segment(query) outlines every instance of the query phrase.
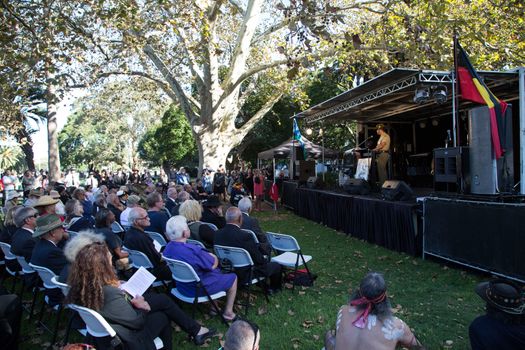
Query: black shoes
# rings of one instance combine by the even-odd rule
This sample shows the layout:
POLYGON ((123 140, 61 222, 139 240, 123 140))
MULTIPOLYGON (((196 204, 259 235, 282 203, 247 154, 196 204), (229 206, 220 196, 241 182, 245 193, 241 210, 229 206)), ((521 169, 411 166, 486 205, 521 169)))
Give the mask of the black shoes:
POLYGON ((217 331, 215 329, 211 328, 207 331, 209 332, 203 333, 204 334, 194 336, 193 339, 194 344, 198 346, 203 345, 206 341, 206 339, 208 339, 216 335, 217 331))

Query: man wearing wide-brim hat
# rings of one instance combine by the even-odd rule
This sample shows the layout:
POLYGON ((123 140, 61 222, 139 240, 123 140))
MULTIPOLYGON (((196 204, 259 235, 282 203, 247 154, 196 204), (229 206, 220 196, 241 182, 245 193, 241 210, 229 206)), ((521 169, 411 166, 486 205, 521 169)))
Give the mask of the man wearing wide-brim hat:
POLYGON ((40 189, 31 189, 29 192, 28 197, 24 204, 24 206, 28 207, 32 207, 37 203, 39 198, 43 195, 43 191, 40 189))
POLYGON ((18 200, 21 195, 15 190, 11 190, 7 192, 5 206, 5 212, 9 211, 9 209, 18 205, 18 200))
POLYGON ((214 224, 219 229, 226 227, 226 222, 223 213, 222 208, 222 204, 219 199, 219 197, 215 195, 211 195, 206 200, 202 202, 203 210, 201 221, 214 224))
POLYGON ((36 204, 33 205, 34 208, 38 210, 40 215, 55 214, 56 214, 56 205, 59 201, 59 199, 54 199, 52 196, 48 195, 44 195, 39 198, 36 204))
POLYGON ((480 283, 476 288, 476 292, 486 303, 486 314, 478 317, 472 322, 469 328, 469 334, 472 350, 493 349, 502 350, 509 349, 525 349, 525 288, 513 282, 502 279, 496 279, 489 282, 480 283))
POLYGON ((37 217, 36 224, 36 228, 32 237, 38 239, 32 254, 31 261, 33 264, 45 267, 51 270, 56 274, 59 275, 66 263, 66 259, 61 246, 61 242, 69 237, 63 227, 63 224, 59 216, 52 214, 37 217))

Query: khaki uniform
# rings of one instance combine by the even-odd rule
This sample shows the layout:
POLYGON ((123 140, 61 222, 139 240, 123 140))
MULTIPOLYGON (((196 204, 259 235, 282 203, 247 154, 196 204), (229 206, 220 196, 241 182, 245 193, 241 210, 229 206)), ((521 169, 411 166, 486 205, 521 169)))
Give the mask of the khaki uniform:
POLYGON ((389 156, 390 142, 391 142, 390 137, 386 132, 383 132, 378 141, 377 148, 378 152, 379 152, 376 158, 378 169, 378 173, 380 187, 387 179, 387 166, 390 155, 389 156), (383 144, 383 146, 379 145, 383 144))

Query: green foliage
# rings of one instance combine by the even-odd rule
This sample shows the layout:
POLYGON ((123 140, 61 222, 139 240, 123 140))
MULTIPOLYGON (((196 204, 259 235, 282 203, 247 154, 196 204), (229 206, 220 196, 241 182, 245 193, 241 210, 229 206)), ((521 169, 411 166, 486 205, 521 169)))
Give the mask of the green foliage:
POLYGON ((172 105, 164 114, 160 124, 148 129, 139 142, 138 147, 138 153, 140 158, 153 166, 171 167, 177 164, 186 165, 189 163, 195 163, 195 157, 197 157, 195 140, 192 134, 191 128, 186 118, 178 106, 172 105))
POLYGON ((0 146, 0 170, 14 169, 18 171, 23 170, 23 155, 21 150, 19 146, 15 145, 11 146, 0 146))

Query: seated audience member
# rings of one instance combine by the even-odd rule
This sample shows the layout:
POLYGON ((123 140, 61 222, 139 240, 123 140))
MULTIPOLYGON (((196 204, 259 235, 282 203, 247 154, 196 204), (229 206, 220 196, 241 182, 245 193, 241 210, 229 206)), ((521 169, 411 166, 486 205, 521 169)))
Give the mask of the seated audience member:
POLYGON ((21 196, 18 192, 14 190, 11 190, 7 192, 6 201, 5 203, 4 210, 6 212, 13 207, 18 206, 18 201, 21 196))
POLYGON ((105 192, 99 191, 98 193, 94 195, 94 200, 92 212, 92 216, 95 216, 99 208, 107 208, 107 205, 106 196, 105 192))
POLYGON ((172 187, 169 187, 167 191, 166 201, 165 204, 165 208, 173 215, 172 211, 174 207, 178 205, 177 198, 177 192, 176 188, 172 187))
POLYGON ((476 292, 486 303, 486 314, 478 317, 469 325, 469 336, 472 350, 482 350, 525 349, 525 297, 524 290, 513 282, 501 279, 496 279, 489 282, 480 283, 476 288, 476 292))
POLYGON ((73 191, 72 196, 73 199, 77 199, 80 203, 84 209, 83 212, 85 216, 91 216, 91 215, 93 211, 93 205, 91 201, 87 198, 86 191, 82 188, 78 188, 73 191))
POLYGON ((13 236, 17 230, 17 227, 15 221, 14 214, 17 210, 21 208, 20 206, 12 206, 6 213, 6 215, 4 219, 4 223, 1 234, 0 235, 0 241, 6 243, 11 244, 13 236))
POLYGON ((362 279, 359 289, 352 295, 349 305, 345 305, 340 309, 337 317, 335 343, 325 341, 326 350, 339 350, 354 349, 358 350, 379 349, 394 349, 398 346, 408 347, 421 345, 408 326, 400 319, 392 315, 391 307, 388 299, 386 282, 381 274, 374 272, 370 272, 362 279))
POLYGON ((124 241, 124 246, 130 249, 139 251, 143 253, 147 256, 154 267, 151 272, 160 280, 172 280, 172 275, 170 269, 162 259, 161 254, 156 250, 152 239, 144 232, 146 228, 150 226, 150 219, 146 211, 143 208, 137 207, 131 210, 129 216, 129 220, 132 226, 126 231, 124 241))
MULTIPOLYGON (((185 262, 191 265, 201 280, 208 293, 213 294, 222 291, 226 291, 227 295, 227 299, 223 316, 227 320, 233 320, 236 316, 233 311, 233 307, 237 289, 237 277, 234 273, 223 274, 218 267, 218 259, 214 254, 210 253, 197 245, 185 243, 190 236, 190 230, 186 222, 186 218, 180 215, 170 218, 167 224, 166 233, 170 240, 163 253, 168 258, 180 260, 185 262)), ((177 288, 183 294, 189 297, 195 296, 195 284, 177 282, 177 288)), ((205 295, 203 291, 200 292, 205 295)))
POLYGON ((242 183, 241 182, 237 182, 232 185, 232 187, 230 192, 230 201, 231 205, 237 206, 239 202, 243 197, 247 195, 246 191, 245 191, 242 183))
POLYGON ((49 214, 47 215, 38 217, 36 221, 36 228, 33 234, 33 238, 39 238, 33 250, 31 259, 31 263, 48 268, 57 275, 59 274, 66 263, 66 260, 63 251, 63 249, 58 246, 63 240, 67 240, 68 236, 62 225, 62 222, 58 216, 54 214, 49 214))
POLYGON ((176 204, 172 209, 170 212, 172 216, 174 216, 179 215, 179 211, 180 207, 185 201, 189 200, 191 196, 190 195, 189 193, 183 190, 184 191, 178 192, 177 196, 177 200, 176 204))
POLYGON ((106 246, 97 242, 86 246, 79 250, 71 267, 68 283, 71 287, 68 297, 68 302, 84 306, 96 310, 110 323, 124 343, 127 349, 156 349, 153 340, 157 336, 161 338, 165 349, 172 349, 172 332, 170 321, 174 322, 190 335, 196 345, 201 345, 209 338, 215 334, 215 330, 205 328, 189 317, 165 294, 150 293, 146 292, 143 296, 136 296, 130 299, 119 287, 120 283, 112 267, 110 256, 106 246))
POLYGON ((197 179, 196 181, 196 185, 195 187, 200 199, 205 199, 208 195, 201 179, 197 179))
POLYGON ((114 215, 115 216, 115 220, 120 223, 121 215, 121 213, 125 210, 125 206, 120 202, 119 198, 116 194, 112 193, 107 196, 107 209, 109 209, 114 215))
POLYGON ((250 216, 252 208, 252 202, 249 197, 245 197, 239 201, 238 207, 242 214, 242 222, 241 229, 247 229, 253 231, 256 235, 260 244, 260 247, 264 254, 269 256, 271 253, 271 246, 268 240, 265 232, 261 229, 257 219, 250 216))
POLYGON ((105 241, 112 256, 113 263, 118 271, 129 269, 129 262, 128 258, 129 254, 125 251, 122 250, 122 240, 117 234, 112 231, 111 226, 115 221, 115 215, 109 209, 101 208, 97 213, 95 220, 95 232, 104 236, 105 241))
POLYGON ((194 200, 190 200, 183 202, 179 209, 179 214, 185 217, 188 223, 191 233, 190 238, 196 240, 200 241, 204 243, 206 247, 211 248, 213 247, 214 236, 215 232, 211 227, 199 221, 202 215, 202 207, 200 203, 194 200))
POLYGON ((29 207, 35 206, 33 205, 37 203, 39 196, 40 198, 43 194, 43 191, 40 189, 31 189, 29 192, 28 198, 27 199, 24 203, 24 206, 29 207))
POLYGON ((14 294, 10 294, 3 286, 0 286, 0 343, 4 349, 17 350, 20 342, 19 338, 22 316, 22 302, 20 297, 14 294))
MULTIPOLYGON (((35 209, 38 210, 40 216, 44 216, 48 214, 51 214, 60 215, 56 213, 56 204, 60 201, 59 199, 55 199, 48 195, 44 195, 39 198, 37 203, 34 206, 35 209)), ((64 218, 65 217, 60 217, 63 222, 64 218)))
POLYGON ((187 184, 185 185, 184 186, 184 191, 190 194, 190 197, 195 200, 199 200, 199 196, 197 192, 193 187, 192 184, 187 184))
MULTIPOLYGON (((214 244, 242 248, 248 251, 255 265, 254 272, 256 276, 264 276, 270 278, 270 293, 276 292, 281 289, 281 266, 274 262, 269 262, 264 256, 264 252, 258 247, 251 234, 241 230, 242 220, 242 214, 238 207, 230 207, 226 212, 226 226, 215 233, 214 244)), ((248 269, 236 269, 237 274, 243 283, 249 278, 248 269)))
POLYGON ((67 263, 62 270, 58 278, 59 281, 63 283, 67 283, 70 269, 72 264, 73 264, 79 251, 86 246, 95 243, 105 243, 105 239, 103 235, 95 233, 91 230, 89 231, 83 231, 74 237, 68 240, 64 247, 64 254, 66 258, 67 263))
MULTIPOLYGON (((59 275, 67 262, 62 249, 58 246, 62 241, 68 239, 67 233, 62 226, 62 222, 58 216, 54 214, 47 215, 38 217, 36 221, 36 228, 33 234, 33 238, 39 238, 33 250, 31 261, 34 265, 45 267, 51 270, 55 275, 59 275)), ((50 304, 53 305, 61 302, 64 296, 59 289, 45 290, 50 300, 50 304)))
POLYGON ((88 217, 83 215, 84 208, 79 201, 75 199, 72 199, 66 202, 65 208, 66 216, 65 222, 67 229, 71 231, 78 232, 82 230, 93 229, 94 225, 94 219, 90 216, 88 217))
POLYGON ((148 210, 147 214, 150 220, 150 225, 144 229, 147 231, 151 231, 159 233, 164 235, 165 231, 166 223, 169 218, 166 212, 163 210, 164 206, 164 202, 161 195, 157 192, 153 192, 147 196, 146 201, 148 206, 148 210))
POLYGON ((215 195, 210 195, 202 204, 204 209, 203 210, 201 221, 211 223, 215 225, 219 229, 223 228, 226 224, 225 218, 223 216, 222 208, 222 204, 219 199, 219 197, 215 195))
POLYGON ((225 335, 225 341, 224 345, 220 350, 258 350, 260 349, 259 345, 261 334, 259 329, 257 325, 251 322, 244 320, 238 320, 232 323, 225 335))
POLYGON ((36 222, 38 214, 34 208, 28 207, 19 207, 15 214, 15 223, 18 228, 12 238, 11 245, 11 252, 16 255, 24 257, 27 262, 30 262, 34 247, 35 247, 36 241, 33 237, 34 231, 36 227, 36 222))
POLYGON ((125 186, 121 186, 121 188, 117 192, 116 194, 118 198, 121 205, 122 210, 124 210, 126 208, 126 204, 129 197, 125 186))
POLYGON ((126 228, 132 225, 131 224, 128 219, 130 211, 134 208, 139 206, 141 199, 139 196, 135 195, 130 195, 127 200, 127 206, 125 210, 121 213, 120 220, 120 224, 125 228, 126 228))
POLYGON ((67 191, 66 187, 63 185, 56 185, 55 188, 56 190, 59 194, 59 198, 62 203, 67 203, 68 200, 72 199, 68 192, 67 191))
POLYGON ((64 218, 65 218, 66 214, 65 210, 65 206, 64 202, 61 201, 60 194, 55 190, 51 190, 49 194, 53 199, 58 200, 58 201, 55 206, 55 213, 60 216, 64 218))

